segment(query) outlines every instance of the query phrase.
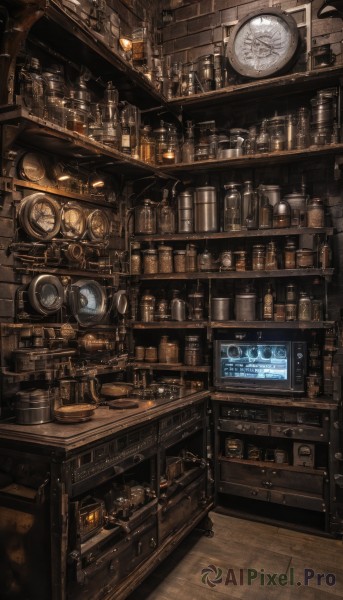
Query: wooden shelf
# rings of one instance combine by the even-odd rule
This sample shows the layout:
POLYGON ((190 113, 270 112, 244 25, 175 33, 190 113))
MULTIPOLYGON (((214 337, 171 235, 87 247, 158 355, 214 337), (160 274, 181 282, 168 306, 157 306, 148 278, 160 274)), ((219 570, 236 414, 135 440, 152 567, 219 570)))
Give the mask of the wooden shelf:
POLYGON ((54 0, 50 0, 46 5, 43 17, 35 24, 30 33, 30 37, 35 36, 39 42, 45 41, 46 44, 77 65, 85 64, 95 77, 100 77, 104 80, 113 80, 120 93, 120 100, 125 99, 143 109, 161 106, 163 101, 161 96, 149 79, 136 69, 117 52, 107 46, 102 36, 71 12, 64 11, 62 7, 54 0))
POLYGON ((297 227, 291 227, 280 229, 270 229, 264 230, 260 229, 209 233, 184 233, 164 234, 142 235, 137 234, 132 237, 132 241, 147 242, 154 242, 163 241, 167 242, 176 241, 186 241, 184 242, 207 240, 205 241, 225 239, 223 240, 254 238, 265 238, 291 236, 310 235, 320 234, 333 235, 334 231, 334 227, 313 228, 305 227, 301 228, 297 227))
POLYGON ((140 362, 134 362, 132 366, 135 369, 163 370, 169 371, 192 372, 197 372, 208 373, 211 371, 211 367, 209 365, 195 366, 188 366, 181 364, 152 363, 140 362))
POLYGON ((21 188, 33 190, 47 193, 69 199, 76 200, 96 205, 97 206, 102 206, 106 208, 111 208, 111 203, 107 202, 102 198, 93 195, 77 193, 65 188, 52 186, 42 185, 35 183, 18 179, 14 177, 12 181, 15 188, 21 188))
POLYGON ((32 114, 23 107, 16 105, 0 107, 0 124, 11 124, 11 144, 15 141, 23 143, 26 147, 59 155, 75 160, 81 167, 84 161, 89 170, 100 168, 107 171, 111 170, 118 174, 118 168, 128 176, 155 174, 159 171, 153 166, 136 159, 104 144, 91 139, 87 136, 68 130, 32 114))
POLYGON ((303 396, 292 396, 289 394, 285 394, 281 396, 269 396, 264 394, 258 395, 259 394, 228 391, 213 391, 211 394, 211 399, 222 403, 252 405, 264 406, 264 405, 288 408, 326 410, 337 409, 337 404, 333 401, 332 397, 323 396, 313 399, 303 396))
POLYGON ((271 152, 260 154, 248 155, 244 155, 240 157, 221 159, 205 160, 189 163, 179 163, 171 165, 164 165, 161 169, 164 173, 174 175, 185 173, 189 173, 193 175, 197 172, 202 172, 210 170, 222 170, 230 168, 254 168, 294 163, 300 161, 304 161, 323 156, 331 156, 332 158, 337 154, 343 153, 343 143, 338 143, 334 144, 329 144, 321 146, 312 146, 305 149, 287 151, 271 152))
POLYGON ((152 330, 165 329, 202 329, 208 324, 207 321, 185 321, 181 322, 177 321, 173 321, 169 321, 149 322, 148 323, 142 322, 134 322, 130 324, 134 329, 139 330, 154 329, 152 330))
POLYGON ((168 274, 162 273, 148 275, 144 274, 136 277, 142 280, 195 280, 200 279, 204 280, 215 279, 231 279, 235 280, 240 279, 262 279, 304 277, 322 276, 327 277, 331 276, 335 272, 333 268, 327 269, 309 268, 307 269, 298 269, 262 271, 241 271, 219 272, 201 272, 179 273, 172 273, 168 274))
POLYGON ((223 456, 219 456, 219 462, 224 462, 251 466, 255 467, 259 467, 262 469, 270 468, 274 470, 281 471, 289 471, 307 474, 317 475, 318 476, 323 477, 327 475, 327 473, 325 470, 306 467, 295 466, 285 463, 280 463, 265 461, 258 461, 246 459, 231 458, 223 456))
POLYGON ((228 329, 273 329, 271 330, 282 329, 304 330, 313 329, 327 329, 333 327, 335 323, 334 321, 307 322, 291 321, 280 322, 272 321, 239 321, 233 320, 231 321, 186 321, 182 322, 172 321, 150 322, 135 322, 131 323, 132 328, 136 330, 180 329, 201 329, 206 327, 228 329))
POLYGON ((271 94, 275 98, 291 93, 297 92, 302 93, 308 91, 320 89, 324 86, 338 85, 339 77, 343 75, 343 70, 342 66, 329 67, 329 68, 289 74, 272 78, 254 81, 228 86, 218 90, 201 93, 185 97, 178 97, 166 102, 167 107, 174 110, 181 110, 187 113, 190 109, 193 115, 196 113, 200 114, 205 111, 207 117, 209 105, 213 110, 222 107, 227 108, 231 102, 253 100, 265 98, 271 100, 271 94))

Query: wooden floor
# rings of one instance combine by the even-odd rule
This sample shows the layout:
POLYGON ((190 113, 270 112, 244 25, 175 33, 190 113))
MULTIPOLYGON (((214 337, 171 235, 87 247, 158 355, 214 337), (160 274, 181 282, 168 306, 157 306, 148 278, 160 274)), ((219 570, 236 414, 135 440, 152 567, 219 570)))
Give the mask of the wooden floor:
POLYGON ((213 524, 214 536, 211 538, 194 531, 129 598, 129 600, 223 600, 233 599, 256 600, 276 599, 281 600, 333 600, 343 598, 343 540, 334 540, 214 513, 210 513, 213 524), (284 585, 273 585, 277 578, 268 581, 267 574, 287 574, 288 580, 281 579, 284 585), (317 574, 332 574, 332 577, 318 579, 322 585, 318 585, 317 574), (246 580, 250 568, 252 576, 256 575, 249 586, 246 580), (244 581, 240 586, 240 570, 242 570, 244 581), (305 586, 305 569, 308 575, 308 585, 305 586), (293 586, 289 583, 293 572, 293 586), (264 586, 260 578, 264 575, 264 586))

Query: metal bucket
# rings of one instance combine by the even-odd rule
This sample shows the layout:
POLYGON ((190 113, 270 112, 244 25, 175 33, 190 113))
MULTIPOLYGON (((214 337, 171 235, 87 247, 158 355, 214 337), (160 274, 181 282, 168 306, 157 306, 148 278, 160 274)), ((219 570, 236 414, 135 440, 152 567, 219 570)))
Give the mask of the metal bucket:
POLYGON ((203 186, 195 189, 195 200, 194 198, 195 213, 194 217, 195 225, 194 229, 196 233, 203 232, 215 232, 218 230, 217 207, 217 199, 216 188, 211 186, 203 186))
POLYGON ((232 300, 231 298, 227 298, 213 297, 211 303, 211 316, 213 321, 225 321, 230 320, 232 300))
POLYGON ((256 293, 243 293, 241 294, 237 294, 235 298, 235 316, 237 321, 252 321, 256 320, 256 293))

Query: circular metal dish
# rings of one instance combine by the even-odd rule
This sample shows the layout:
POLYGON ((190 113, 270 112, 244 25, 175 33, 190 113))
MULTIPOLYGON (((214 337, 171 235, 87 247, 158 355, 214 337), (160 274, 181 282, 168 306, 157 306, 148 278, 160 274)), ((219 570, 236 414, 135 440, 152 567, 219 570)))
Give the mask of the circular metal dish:
POLYGON ((79 422, 87 420, 91 418, 95 411, 95 406, 91 404, 83 403, 78 404, 61 406, 55 409, 54 410, 54 417, 57 421, 64 422, 79 422))
POLYGON ((112 409, 125 409, 138 408, 139 406, 139 402, 134 398, 121 398, 116 400, 110 401, 106 404, 112 409))
POLYGON ((133 388, 133 384, 119 383, 106 383, 101 386, 100 395, 109 398, 119 398, 124 396, 128 396, 132 392, 133 388))

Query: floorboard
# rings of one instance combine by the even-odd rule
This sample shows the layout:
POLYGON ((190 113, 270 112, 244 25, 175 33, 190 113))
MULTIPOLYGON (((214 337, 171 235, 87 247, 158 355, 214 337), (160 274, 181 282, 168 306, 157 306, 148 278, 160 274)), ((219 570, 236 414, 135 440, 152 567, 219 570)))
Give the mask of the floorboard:
POLYGON ((215 513, 211 513, 214 535, 212 539, 197 531, 192 532, 187 538, 135 591, 127 600, 305 600, 335 600, 343 597, 343 544, 341 540, 334 540, 215 513), (253 577, 248 585, 248 569, 253 577), (285 574, 280 583, 277 577, 281 574, 285 574), (308 579, 305 586, 305 576, 307 572, 308 579), (240 572, 244 580, 240 582, 240 572))

